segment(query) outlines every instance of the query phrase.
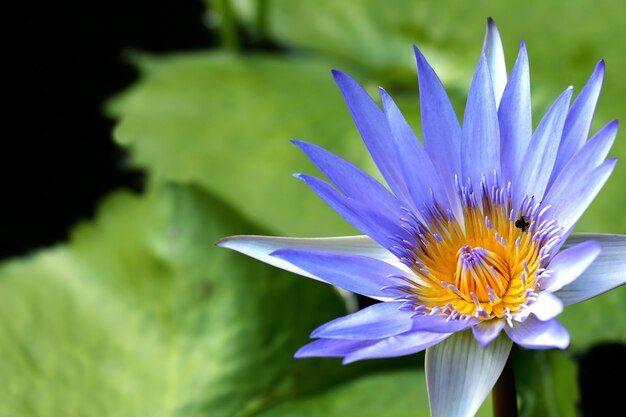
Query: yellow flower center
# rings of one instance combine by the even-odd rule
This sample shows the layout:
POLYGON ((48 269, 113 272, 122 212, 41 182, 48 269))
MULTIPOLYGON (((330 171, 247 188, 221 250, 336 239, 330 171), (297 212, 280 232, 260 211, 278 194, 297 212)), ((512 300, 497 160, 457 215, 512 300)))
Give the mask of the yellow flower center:
MULTIPOLYGON (((457 316, 473 316, 483 320, 499 317, 507 317, 523 308, 529 297, 536 290, 537 276, 541 271, 542 254, 541 250, 550 234, 546 233, 546 221, 540 231, 536 222, 540 220, 536 208, 528 210, 537 218, 513 215, 509 198, 497 204, 486 196, 480 205, 472 204, 463 208, 463 225, 441 212, 430 219, 427 233, 419 233, 416 247, 411 248, 416 260, 411 267, 417 277, 406 292, 419 300, 429 312, 457 316)), ((555 228, 548 226, 548 231, 555 228)))

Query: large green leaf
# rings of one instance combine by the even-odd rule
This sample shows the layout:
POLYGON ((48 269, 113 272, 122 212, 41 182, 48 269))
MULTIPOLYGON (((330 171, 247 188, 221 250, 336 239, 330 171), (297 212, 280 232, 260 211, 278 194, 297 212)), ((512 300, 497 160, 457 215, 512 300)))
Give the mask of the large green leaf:
MULTIPOLYGON (((293 416, 304 417, 341 417, 348 416, 371 417, 426 417, 430 415, 429 411, 424 372, 421 368, 408 370, 380 373, 351 381, 316 395, 298 400, 284 402, 258 415, 260 417, 289 417, 293 416)), ((485 402, 477 414, 478 417, 492 416, 490 396, 485 402)))
POLYGON ((241 57, 218 53, 190 53, 162 58, 140 59, 143 80, 113 104, 112 111, 121 120, 114 135, 121 144, 129 146, 135 163, 149 170, 155 181, 166 180, 195 184, 220 196, 254 221, 282 234, 295 235, 336 235, 355 232, 346 222, 325 205, 308 187, 290 176, 295 172, 316 173, 315 169, 289 140, 295 137, 322 145, 358 164, 372 166, 368 156, 329 72, 331 64, 312 60, 263 56, 241 57))
POLYGON ((82 225, 73 233, 70 244, 45 251, 30 258, 6 263, 0 268, 0 386, 0 415, 15 416, 154 416, 191 415, 231 416, 245 409, 256 409, 286 397, 314 392, 359 371, 362 367, 342 367, 332 360, 297 361, 291 356, 315 326, 344 312, 343 303, 332 287, 300 278, 212 245, 216 239, 226 234, 255 230, 228 208, 199 190, 172 186, 143 198, 120 192, 105 201, 96 220, 82 225))

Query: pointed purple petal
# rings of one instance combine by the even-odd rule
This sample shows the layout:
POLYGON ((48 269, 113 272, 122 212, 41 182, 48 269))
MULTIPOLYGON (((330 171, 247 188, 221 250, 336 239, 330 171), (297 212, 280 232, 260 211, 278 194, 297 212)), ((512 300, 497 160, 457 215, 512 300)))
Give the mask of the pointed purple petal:
POLYGON ((558 253, 548 265, 548 269, 552 271, 548 279, 540 282, 545 291, 554 292, 571 283, 585 271, 602 251, 602 245, 596 241, 587 241, 565 249, 558 253))
MULTIPOLYGON (((462 132, 455 112, 441 82, 420 51, 415 47, 415 53, 417 62, 420 98, 420 108, 424 143, 424 147, 444 184, 455 184, 455 175, 461 174, 461 142, 462 132)), ((455 189, 450 193, 447 189, 449 201, 453 201, 457 198, 455 189)))
POLYGON ((323 238, 297 238, 266 236, 240 235, 223 238, 216 243, 217 246, 234 250, 279 268, 321 281, 321 279, 281 259, 269 255, 278 249, 294 248, 323 250, 327 252, 358 255, 381 260, 401 269, 406 268, 394 255, 367 236, 354 236, 323 238))
POLYGON ((359 132, 371 156, 387 183, 397 196, 404 200, 408 195, 404 181, 398 166, 398 156, 395 148, 392 144, 392 136, 387 124, 386 118, 382 111, 362 87, 354 80, 346 74, 334 69, 332 73, 336 82, 339 87, 359 132))
POLYGON ((406 334, 402 334, 383 339, 372 345, 357 350, 345 356, 343 363, 346 364, 364 359, 385 358, 408 355, 419 352, 440 342, 450 336, 450 334, 442 333, 436 333, 420 332, 416 333, 410 332, 406 334))
POLYGON ((426 350, 425 366, 431 417, 472 416, 476 413, 496 382, 507 360, 512 344, 509 338, 501 336, 484 348, 479 345, 470 331, 456 333, 440 343, 426 350))
POLYGON ((431 205, 433 194, 438 203, 445 209, 451 208, 441 181, 430 159, 404 117, 390 96, 384 90, 380 89, 381 96, 389 126, 392 132, 398 152, 400 168, 408 189, 414 208, 419 212, 425 203, 431 205))
POLYGON ((381 184, 365 172, 347 161, 316 145, 301 141, 294 140, 293 143, 297 145, 326 176, 347 196, 361 202, 368 203, 373 200, 376 201, 377 209, 385 213, 389 216, 401 217, 403 214, 400 202, 381 184))
POLYGON ((569 181, 562 181, 550 188, 544 199, 543 204, 552 206, 551 211, 561 227, 568 229, 574 225, 601 189, 612 173, 618 159, 613 158, 606 161, 592 171, 584 177, 579 177, 573 178, 569 181))
POLYGON ((304 182, 308 185, 330 206, 345 219, 355 227, 372 238, 382 246, 388 248, 397 244, 388 237, 393 236, 398 236, 404 239, 414 239, 406 230, 402 229, 400 218, 390 218, 376 211, 372 210, 371 205, 367 205, 358 201, 344 197, 334 188, 327 183, 317 178, 307 175, 299 174, 295 176, 304 182))
POLYGON ((603 82, 605 66, 604 61, 600 61, 596 66, 587 83, 575 100, 567 116, 558 153, 550 183, 552 183, 562 168, 566 165, 569 160, 584 144, 588 137, 593 117, 603 82))
POLYGON ((513 207, 518 207, 525 196, 534 197, 539 201, 543 198, 558 150, 558 142, 557 138, 561 137, 563 127, 572 92, 571 87, 564 91, 554 103, 541 121, 531 139, 520 169, 513 185, 513 207))
POLYGON ((528 60, 525 44, 521 42, 519 54, 509 80, 504 90, 498 113, 501 142, 500 146, 502 159, 501 166, 504 185, 516 177, 523 162, 532 134, 531 99, 528 60))
POLYGON ((584 178, 604 161, 615 139, 618 127, 618 123, 616 120, 609 123, 594 135, 569 161, 562 169, 555 180, 552 183, 548 189, 548 193, 552 187, 561 187, 565 184, 576 182, 581 178, 584 178))
POLYGON ((401 302, 381 302, 373 305, 354 313, 331 321, 317 328, 311 335, 312 338, 346 339, 355 340, 362 340, 381 339, 403 333, 411 329, 412 321, 411 316, 413 312, 399 309, 403 303, 401 302))
POLYGON ((319 278, 324 281, 349 291, 368 296, 381 297, 388 297, 390 294, 381 290, 384 286, 402 285, 406 283, 400 277, 407 277, 405 272, 384 262, 366 257, 353 255, 335 254, 319 250, 303 249, 282 249, 272 253, 271 256, 281 259, 319 278))
POLYGON ((297 351, 294 356, 295 358, 320 357, 343 357, 354 351, 372 345, 378 341, 364 340, 350 340, 328 339, 321 339, 312 342, 304 346, 297 351))
POLYGON ((555 295, 561 299, 565 305, 574 304, 596 296, 626 283, 626 235, 598 234, 575 234, 568 240, 567 244, 572 244, 589 239, 602 243, 602 251, 590 266, 574 281, 556 292, 555 295))
POLYGON ((483 348, 487 346, 494 340, 498 337, 504 327, 505 323, 505 319, 494 319, 490 320, 484 321, 472 327, 473 334, 475 338, 483 348))
POLYGON ((500 137, 497 114, 493 90, 485 56, 480 59, 470 87, 462 129, 463 137, 461 146, 462 164, 462 181, 466 182, 468 177, 475 188, 481 183, 483 176, 491 180, 495 171, 500 177, 500 137))
POLYGON ((524 322, 513 321, 513 327, 505 326, 505 331, 510 338, 520 346, 532 349, 550 349, 552 348, 565 349, 569 346, 570 340, 568 332, 560 323, 557 319, 553 319, 546 321, 542 321, 533 316, 529 316, 524 322))
POLYGON ((507 83, 507 74, 504 53, 500 34, 496 25, 492 18, 488 18, 482 52, 486 57, 489 70, 491 77, 496 105, 499 105, 504 90, 507 83))

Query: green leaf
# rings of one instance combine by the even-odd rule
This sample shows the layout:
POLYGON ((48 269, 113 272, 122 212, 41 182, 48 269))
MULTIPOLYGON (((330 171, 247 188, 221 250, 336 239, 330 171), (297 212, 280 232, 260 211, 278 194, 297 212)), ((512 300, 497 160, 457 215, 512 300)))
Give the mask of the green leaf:
POLYGON ((520 403, 520 417, 548 416, 555 417, 573 417, 577 416, 578 391, 577 387, 576 366, 575 362, 569 357, 567 352, 555 350, 528 350, 520 348, 513 351, 516 384, 520 403))
MULTIPOLYGON (((278 405, 259 414, 258 417, 289 417, 293 416, 304 417, 341 417, 348 416, 371 417, 429 417, 429 411, 424 372, 421 368, 400 371, 386 372, 365 377, 351 381, 316 395, 297 400, 287 401, 278 405)), ((491 402, 489 397, 476 415, 480 417, 491 416, 491 402)))
POLYGON ((626 286, 621 286, 591 299, 572 305, 567 306, 558 318, 567 329, 571 337, 571 348, 577 350, 587 349, 596 344, 604 342, 617 342, 626 343, 626 314, 624 314, 624 301, 626 297, 626 286))
POLYGON ((145 58, 139 61, 143 74, 142 81, 111 105, 111 111, 121 120, 114 134, 119 143, 129 147, 135 164, 150 171, 156 183, 163 180, 194 184, 217 195, 243 212, 246 217, 280 234, 312 236, 358 233, 327 206, 304 184, 289 176, 296 172, 318 172, 289 140, 295 137, 324 146, 355 163, 371 168, 372 163, 330 74, 331 64, 304 58, 297 59, 266 56, 240 57, 217 53, 190 53, 155 59, 145 58))
POLYGON ((95 221, 79 226, 68 243, 26 259, 11 261, 0 266, 0 382, 0 414, 16 416, 148 416, 196 415, 231 416, 246 408, 256 408, 297 393, 313 392, 355 374, 363 367, 342 368, 334 361, 294 361, 293 352, 308 340, 309 332, 321 323, 344 313, 343 303, 332 287, 294 276, 214 245, 214 240, 227 234, 256 229, 242 221, 231 208, 198 189, 171 186, 142 198, 123 192, 106 199, 95 221))

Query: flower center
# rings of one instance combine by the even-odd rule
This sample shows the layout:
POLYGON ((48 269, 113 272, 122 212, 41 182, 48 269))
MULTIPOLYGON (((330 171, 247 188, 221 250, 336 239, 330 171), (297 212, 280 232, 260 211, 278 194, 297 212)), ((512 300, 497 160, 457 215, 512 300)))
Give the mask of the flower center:
POLYGON ((457 253, 457 261, 456 270, 454 273, 454 285, 466 300, 468 298, 473 300, 475 296, 481 302, 489 302, 501 298, 504 294, 510 283, 509 269, 506 260, 496 253, 492 252, 480 247, 473 248, 468 245, 461 248, 457 253))
POLYGON ((454 318, 471 316, 484 320, 495 318, 508 318, 526 305, 537 289, 538 278, 543 271, 551 248, 560 240, 561 230, 554 222, 543 218, 546 211, 531 198, 524 200, 519 210, 513 210, 510 196, 503 189, 495 189, 491 192, 483 192, 482 201, 476 201, 472 193, 470 198, 463 198, 463 219, 460 223, 451 214, 437 208, 431 211, 427 222, 412 226, 417 230, 415 242, 406 246, 401 261, 411 268, 415 275, 407 287, 399 288, 404 294, 409 303, 415 302, 416 313, 425 314, 444 314, 454 318))

